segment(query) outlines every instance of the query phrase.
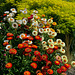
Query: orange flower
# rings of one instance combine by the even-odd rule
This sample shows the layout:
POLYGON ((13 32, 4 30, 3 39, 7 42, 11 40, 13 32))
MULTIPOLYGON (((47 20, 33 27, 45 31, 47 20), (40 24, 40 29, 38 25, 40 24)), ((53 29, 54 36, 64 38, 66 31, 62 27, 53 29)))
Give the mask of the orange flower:
POLYGON ((54 46, 54 48, 52 49, 57 50, 58 48, 58 46, 54 46))
POLYGON ((17 52, 17 50, 15 49, 10 49, 9 52, 11 54, 16 54, 17 52))
POLYGON ((29 53, 29 52, 33 51, 29 48, 25 48, 25 52, 29 53))
POLYGON ((25 70, 24 75, 30 75, 32 74, 28 71, 26 71, 25 70))
POLYGON ((42 60, 47 61, 48 60, 48 56, 45 54, 42 55, 42 60))
POLYGON ((5 46, 9 44, 8 42, 4 42, 3 45, 5 46))
POLYGON ((28 48, 32 48, 32 46, 30 45, 28 45, 28 48))
POLYGON ((57 65, 60 65, 60 62, 58 61, 53 62, 57 65))
POLYGON ((25 49, 25 47, 28 47, 28 44, 27 43, 23 43, 25 49))
POLYGON ((12 37, 8 37, 7 40, 12 40, 14 38, 12 37))
POLYGON ((37 75, 44 75, 42 73, 38 73, 37 75))
POLYGON ((53 74, 53 70, 52 69, 48 69, 47 72, 49 74, 53 74))
POLYGON ((12 67, 12 63, 8 63, 4 66, 7 68, 11 68, 12 67))
POLYGON ((65 64, 63 65, 67 68, 70 68, 71 65, 69 64, 65 64))
POLYGON ((37 40, 40 40, 40 36, 36 35, 38 36, 35 36, 36 41, 37 40))
POLYGON ((34 37, 30 36, 29 35, 28 40, 33 40, 33 38, 34 37))
POLYGON ((32 49, 33 48, 37 49, 37 46, 36 45, 32 45, 32 49))
POLYGON ((26 56, 27 56, 30 54, 28 53, 23 54, 26 56))
POLYGON ((37 58, 35 57, 32 58, 33 61, 37 61, 37 58))
POLYGON ((3 16, 6 16, 8 14, 3 14, 3 16))
POLYGON ((37 70, 36 73, 36 74, 41 73, 41 70, 37 70))
POLYGON ((22 44, 18 44, 18 48, 21 49, 25 46, 22 44))
POLYGON ((12 37, 14 35, 11 33, 7 33, 7 35, 8 37, 12 37))
POLYGON ((44 13, 42 16, 43 17, 45 17, 44 13))
POLYGON ((55 22, 52 23, 53 27, 54 26, 58 24, 55 22))
POLYGON ((37 64, 34 62, 30 64, 32 68, 36 69, 37 68, 37 64))

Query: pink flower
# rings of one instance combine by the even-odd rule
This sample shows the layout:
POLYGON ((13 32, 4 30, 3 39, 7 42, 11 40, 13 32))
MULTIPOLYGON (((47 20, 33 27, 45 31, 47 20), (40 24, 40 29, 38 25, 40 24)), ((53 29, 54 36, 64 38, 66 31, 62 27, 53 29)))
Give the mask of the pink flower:
POLYGON ((61 57, 57 55, 56 57, 56 61, 57 60, 61 62, 61 57))
POLYGON ((6 56, 6 54, 3 55, 6 56))

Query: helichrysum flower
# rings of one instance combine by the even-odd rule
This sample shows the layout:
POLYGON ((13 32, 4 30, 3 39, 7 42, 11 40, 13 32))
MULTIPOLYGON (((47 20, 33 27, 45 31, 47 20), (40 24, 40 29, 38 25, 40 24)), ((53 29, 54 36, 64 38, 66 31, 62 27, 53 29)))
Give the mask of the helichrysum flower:
POLYGON ((14 22, 15 21, 14 18, 8 18, 8 22, 14 22))
POLYGON ((72 67, 75 67, 75 61, 72 61, 71 64, 72 67))
POLYGON ((60 49, 59 51, 64 54, 65 52, 65 50, 64 49, 60 49))
POLYGON ((22 20, 16 20, 17 23, 22 24, 22 20))
POLYGON ((37 14, 39 12, 36 10, 34 10, 33 13, 37 14))
POLYGON ((20 34, 20 39, 23 39, 25 36, 25 34, 23 33, 20 34))
POLYGON ((13 23, 12 24, 12 28, 18 28, 18 24, 15 22, 13 23))
POLYGON ((42 41, 42 45, 46 45, 48 43, 46 41, 42 41))
POLYGON ((50 23, 53 23, 53 20, 52 19, 48 19, 49 24, 50 23))
POLYGON ((6 48, 8 50, 12 48, 12 46, 11 45, 7 45, 6 48))
POLYGON ((39 33, 43 33, 44 32, 43 28, 39 28, 39 33))
POLYGON ((37 31, 33 31, 32 34, 33 36, 37 36, 38 34, 38 32, 37 31))
POLYGON ((53 42, 54 44, 53 39, 48 39, 48 44, 53 44, 53 42))
POLYGON ((22 21, 25 26, 27 23, 27 22, 24 18, 22 21))

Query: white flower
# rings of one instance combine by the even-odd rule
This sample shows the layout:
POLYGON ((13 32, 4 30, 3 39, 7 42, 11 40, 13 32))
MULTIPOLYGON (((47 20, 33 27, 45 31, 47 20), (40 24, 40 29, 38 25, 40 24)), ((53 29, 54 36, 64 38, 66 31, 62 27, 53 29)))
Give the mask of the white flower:
POLYGON ((33 31, 32 34, 33 36, 37 36, 38 34, 38 32, 37 31, 33 31))
POLYGON ((49 32, 51 31, 50 28, 46 28, 48 33, 49 32))
POLYGON ((27 14, 27 10, 23 10, 22 12, 23 14, 27 14))
POLYGON ((41 20, 46 22, 48 20, 45 18, 41 18, 41 20))
POLYGON ((48 39, 48 44, 53 44, 54 43, 52 39, 48 39))
POLYGON ((33 42, 29 40, 28 39, 28 44, 32 44, 33 42))
POLYGON ((59 44, 63 47, 65 47, 65 43, 63 42, 62 42, 59 44))
POLYGON ((25 26, 27 23, 27 22, 24 18, 22 21, 25 26))
POLYGON ((4 40, 4 42, 9 42, 9 40, 4 40))
POLYGON ((65 50, 64 49, 60 49, 59 51, 64 54, 65 52, 65 50))
POLYGON ((66 55, 62 55, 61 57, 62 61, 63 59, 67 59, 67 56, 66 55))
POLYGON ((48 48, 47 44, 46 46, 45 44, 43 47, 43 50, 47 50, 48 48))
POLYGON ((38 27, 42 27, 44 25, 41 23, 39 23, 38 27))
POLYGON ((43 30, 44 33, 47 33, 47 29, 45 27, 43 30))
POLYGON ((25 38, 25 34, 23 33, 20 34, 20 39, 23 39, 24 36, 25 38))
POLYGON ((39 12, 36 10, 34 10, 33 13, 37 14, 39 12))
POLYGON ((49 48, 54 48, 54 44, 49 44, 49 48))
POLYGON ((13 23, 12 24, 12 28, 18 28, 18 24, 15 22, 13 23))
POLYGON ((8 50, 12 48, 12 46, 11 45, 7 45, 6 48, 8 50))
POLYGON ((64 64, 68 63, 68 59, 67 58, 63 58, 65 59, 62 59, 62 61, 64 64))
POLYGON ((71 64, 72 67, 75 67, 75 61, 72 61, 71 64))
POLYGON ((33 26, 38 26, 38 23, 37 22, 33 22, 32 25, 33 26))
POLYGON ((3 13, 8 14, 9 14, 9 11, 6 11, 3 13))
POLYGON ((53 23, 53 20, 52 19, 48 19, 49 24, 50 23, 53 23))
POLYGON ((44 37, 43 36, 39 36, 41 37, 41 41, 45 40, 44 39, 44 37))
POLYGON ((3 28, 1 27, 0 27, 1 30, 3 28))
POLYGON ((10 11, 14 12, 12 13, 17 13, 17 12, 15 8, 11 8, 10 11))
POLYGON ((49 37, 51 34, 52 36, 52 31, 48 32, 49 37))
POLYGON ((56 41, 58 45, 62 43, 62 40, 61 39, 57 39, 56 41))
POLYGON ((7 18, 10 18, 14 16, 14 13, 9 13, 7 16, 7 18))
POLYGON ((43 31, 44 33, 43 28, 39 28, 39 33, 43 33, 43 31))
POLYGON ((16 20, 17 23, 22 24, 22 20, 16 20))
POLYGON ((8 22, 14 22, 15 21, 14 18, 8 18, 8 22))
POLYGON ((46 45, 48 43, 46 41, 42 41, 42 45, 46 45))
POLYGON ((57 33, 56 32, 52 32, 52 36, 55 36, 53 37, 57 36, 57 33))

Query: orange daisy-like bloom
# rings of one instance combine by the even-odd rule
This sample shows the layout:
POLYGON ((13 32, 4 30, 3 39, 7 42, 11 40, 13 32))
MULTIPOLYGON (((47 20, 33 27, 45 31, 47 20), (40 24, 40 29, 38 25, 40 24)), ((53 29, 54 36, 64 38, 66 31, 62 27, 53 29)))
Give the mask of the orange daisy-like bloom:
POLYGON ((34 51, 34 55, 36 56, 42 54, 38 51, 34 51))
POLYGON ((48 56, 45 54, 42 55, 42 60, 47 61, 48 60, 48 56))
POLYGON ((32 45, 28 45, 28 48, 32 48, 32 45))
POLYGON ((37 49, 37 46, 36 45, 32 45, 32 49, 33 48, 37 49))
POLYGON ((57 50, 58 48, 58 46, 54 46, 54 48, 52 49, 57 50))
POLYGON ((66 72, 67 70, 68 69, 64 66, 61 66, 61 68, 62 72, 66 72))
POLYGON ((44 75, 41 73, 37 73, 37 75, 44 75))
POLYGON ((3 45, 5 46, 9 44, 8 42, 4 42, 3 45))
POLYGON ((18 48, 21 49, 25 46, 22 44, 18 44, 18 48))
POLYGON ((12 67, 12 63, 8 63, 4 66, 7 68, 11 68, 12 67))
POLYGON ((29 35, 28 40, 33 40, 33 38, 34 37, 30 36, 29 35))
POLYGON ((36 35, 38 36, 35 36, 36 41, 37 40, 40 40, 40 36, 36 35))
POLYGON ((58 24, 55 22, 52 23, 53 27, 54 26, 58 24))
POLYGON ((7 33, 7 35, 8 37, 12 37, 14 35, 11 33, 7 33))
POLYGON ((28 71, 26 71, 25 70, 24 75, 30 75, 32 74, 28 71))
POLYGON ((10 49, 9 52, 11 54, 16 54, 17 52, 17 50, 13 48, 14 49, 10 49))
POLYGON ((25 52, 29 53, 29 52, 33 51, 29 48, 25 48, 25 52))
POLYGON ((25 47, 28 47, 28 44, 27 43, 23 43, 25 49, 25 47))
POLYGON ((60 65, 60 62, 58 61, 53 62, 57 65, 60 65))
POLYGON ((47 72, 49 74, 53 74, 53 70, 52 69, 48 69, 47 72))
POLYGON ((37 64, 34 62, 30 64, 31 67, 35 69, 37 68, 37 64))
POLYGON ((37 58, 35 57, 32 58, 33 61, 37 61, 37 58))
POLYGON ((12 37, 8 37, 7 40, 12 40, 14 38, 12 37))
POLYGON ((45 17, 44 13, 42 16, 43 17, 45 17))
POLYGON ((71 65, 69 64, 65 64, 63 65, 67 68, 70 68, 71 65))

